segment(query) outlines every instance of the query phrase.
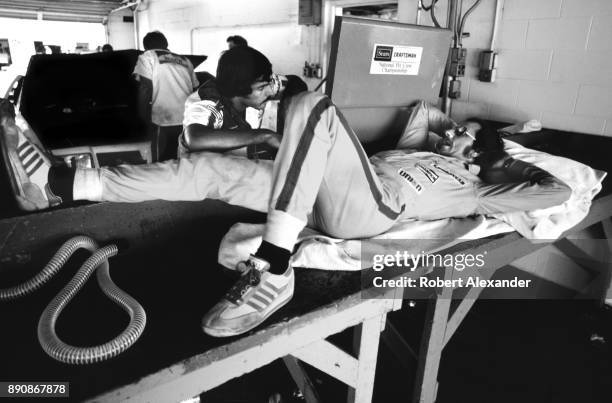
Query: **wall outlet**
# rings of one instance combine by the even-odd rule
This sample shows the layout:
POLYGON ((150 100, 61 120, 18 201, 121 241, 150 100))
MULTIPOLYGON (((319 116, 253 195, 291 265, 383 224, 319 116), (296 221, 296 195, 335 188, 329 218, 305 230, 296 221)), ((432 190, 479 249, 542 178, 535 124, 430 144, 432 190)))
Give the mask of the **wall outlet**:
POLYGON ((322 78, 322 68, 320 64, 318 63, 310 63, 306 60, 303 69, 303 76, 307 78, 322 78))
POLYGON ((451 80, 449 83, 449 90, 448 94, 449 98, 453 99, 457 99, 460 98, 461 94, 461 81, 457 80, 451 80))
POLYGON ((461 77, 465 76, 467 49, 463 48, 451 48, 451 58, 450 71, 449 75, 453 77, 461 77))
POLYGON ((485 82, 494 82, 496 77, 497 58, 497 54, 493 51, 482 51, 479 56, 479 69, 478 80, 485 82))

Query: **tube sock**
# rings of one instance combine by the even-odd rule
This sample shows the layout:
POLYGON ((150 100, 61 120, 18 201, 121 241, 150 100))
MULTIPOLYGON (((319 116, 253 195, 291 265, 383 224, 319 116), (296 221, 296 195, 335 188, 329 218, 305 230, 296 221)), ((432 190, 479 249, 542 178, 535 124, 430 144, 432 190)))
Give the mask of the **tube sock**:
POLYGON ((284 273, 287 270, 291 253, 289 250, 282 248, 266 241, 263 241, 256 253, 255 256, 259 257, 270 263, 270 269, 268 270, 270 273, 279 275, 284 273))
POLYGON ((50 168, 48 174, 48 182, 50 190, 57 196, 61 198, 63 202, 71 202, 74 200, 73 193, 73 186, 76 169, 65 166, 56 166, 50 168))
POLYGON ((73 196, 74 200, 103 201, 104 188, 102 182, 102 175, 103 169, 97 168, 78 168, 75 173, 73 187, 73 196))

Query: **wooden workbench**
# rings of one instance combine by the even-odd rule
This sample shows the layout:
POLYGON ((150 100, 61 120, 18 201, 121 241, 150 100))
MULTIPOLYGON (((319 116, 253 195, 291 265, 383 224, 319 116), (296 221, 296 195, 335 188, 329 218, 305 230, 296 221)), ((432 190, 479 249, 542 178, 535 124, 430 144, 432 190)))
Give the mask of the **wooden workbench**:
MULTIPOLYGON (((264 216, 213 201, 194 203, 175 203, 155 202, 136 204, 93 204, 0 220, 0 252, 3 286, 19 282, 39 270, 57 247, 65 240, 78 233, 89 235, 103 244, 118 240, 122 253, 110 260, 112 277, 117 284, 141 303, 148 314, 148 323, 142 338, 125 353, 104 363, 82 366, 70 366, 55 361, 45 355, 36 338, 36 327, 41 311, 74 273, 87 254, 76 255, 54 280, 34 294, 18 301, 0 304, 0 316, 6 325, 0 335, 0 380, 50 380, 70 382, 70 395, 73 400, 174 402, 191 397, 279 358, 283 358, 293 377, 309 397, 316 395, 296 358, 315 366, 349 385, 350 399, 360 402, 371 401, 380 330, 384 327, 386 313, 401 307, 401 298, 362 298, 360 273, 332 273, 315 270, 296 270, 296 293, 292 302, 274 315, 261 327, 242 337, 220 339, 207 336, 200 328, 201 317, 220 298, 235 279, 235 274, 224 271, 216 262, 218 245, 221 237, 234 221, 261 220, 264 216), (355 354, 349 355, 324 340, 329 336, 356 325, 355 354)), ((101 294, 94 281, 90 281, 60 316, 57 328, 59 336, 70 344, 84 345, 103 342, 113 337, 125 323, 125 315, 101 294)))

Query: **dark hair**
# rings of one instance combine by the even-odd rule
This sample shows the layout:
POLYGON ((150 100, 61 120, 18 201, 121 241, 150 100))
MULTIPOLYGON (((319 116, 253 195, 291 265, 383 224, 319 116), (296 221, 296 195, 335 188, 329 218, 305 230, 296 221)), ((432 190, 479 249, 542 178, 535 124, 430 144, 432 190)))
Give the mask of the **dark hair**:
POLYGON ((236 96, 247 96, 252 92, 251 85, 258 80, 268 81, 272 73, 272 67, 270 61, 260 52, 248 46, 237 46, 223 53, 219 60, 216 74, 217 88, 222 96, 230 98, 236 96))
POLYGON ((235 46, 248 46, 248 42, 247 41, 244 37, 237 35, 232 35, 234 36, 229 36, 226 40, 226 42, 233 42, 235 46))
POLYGON ((156 49, 167 49, 168 45, 167 39, 161 32, 157 31, 153 31, 146 34, 143 39, 143 45, 145 50, 156 49))
POLYGON ((101 50, 103 51, 101 52, 111 52, 113 51, 113 47, 109 44, 105 44, 106 45, 103 45, 101 50))
POLYGON ((465 121, 479 124, 481 128, 476 134, 476 138, 473 144, 472 149, 480 154, 476 157, 475 156, 474 162, 483 168, 487 168, 497 161, 506 156, 504 149, 504 143, 500 133, 493 129, 489 123, 477 118, 470 118, 465 121))

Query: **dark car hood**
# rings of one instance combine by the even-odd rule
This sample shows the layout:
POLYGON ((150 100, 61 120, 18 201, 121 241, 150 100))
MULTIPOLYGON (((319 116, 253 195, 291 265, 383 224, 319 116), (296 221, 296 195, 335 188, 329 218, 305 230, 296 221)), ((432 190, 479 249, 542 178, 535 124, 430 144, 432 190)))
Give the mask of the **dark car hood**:
MULTIPOLYGON (((115 144, 145 140, 145 124, 137 117, 137 87, 132 75, 138 56, 142 52, 137 50, 125 50, 112 52, 81 55, 64 54, 54 55, 36 55, 31 58, 23 84, 20 101, 20 111, 46 146, 52 149, 88 145, 115 144)), ((207 56, 188 56, 196 66, 205 60, 207 56)))

